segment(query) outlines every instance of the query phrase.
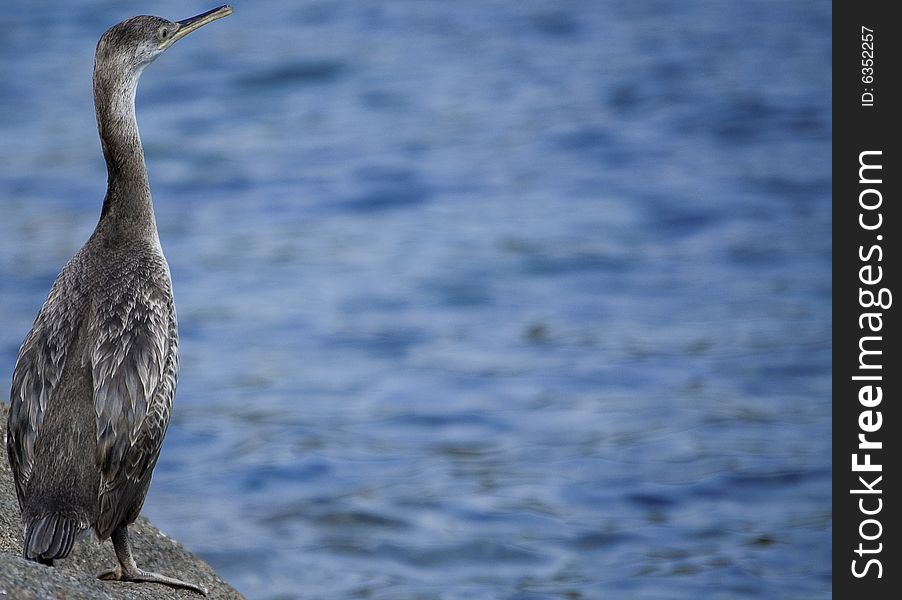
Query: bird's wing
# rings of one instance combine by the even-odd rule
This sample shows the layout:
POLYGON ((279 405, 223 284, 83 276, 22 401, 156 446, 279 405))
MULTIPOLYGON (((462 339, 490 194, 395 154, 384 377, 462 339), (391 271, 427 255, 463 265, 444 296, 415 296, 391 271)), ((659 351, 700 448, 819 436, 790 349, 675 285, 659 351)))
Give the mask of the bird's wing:
POLYGON ((92 371, 97 430, 97 463, 101 472, 97 532, 102 540, 119 524, 138 515, 168 425, 178 370, 177 331, 175 311, 167 280, 141 284, 135 279, 120 286, 124 292, 117 297, 114 289, 109 302, 97 308, 95 340, 90 359, 92 371))
POLYGON ((34 466, 36 445, 45 412, 54 389, 59 383, 64 370, 67 352, 79 326, 83 297, 76 292, 81 288, 72 284, 75 277, 68 268, 64 268, 51 290, 29 333, 26 337, 19 351, 13 375, 10 397, 10 408, 7 424, 7 450, 15 480, 18 500, 21 508, 24 502, 24 494, 34 466))

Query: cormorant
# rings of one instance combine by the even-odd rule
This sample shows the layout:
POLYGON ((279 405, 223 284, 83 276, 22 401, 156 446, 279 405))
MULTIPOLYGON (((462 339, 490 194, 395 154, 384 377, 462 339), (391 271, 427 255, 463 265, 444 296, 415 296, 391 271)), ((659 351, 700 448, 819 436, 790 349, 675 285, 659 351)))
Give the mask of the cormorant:
POLYGON ((127 527, 136 520, 142 507, 170 417, 178 369, 178 336, 170 273, 159 242, 144 157, 135 116, 135 91, 141 71, 176 41, 209 22, 231 14, 227 5, 176 23, 154 16, 136 16, 106 30, 97 45, 93 76, 94 103, 108 175, 108 186, 99 222, 89 240, 64 266, 20 349, 12 381, 7 446, 24 526, 24 558, 48 565, 70 554, 76 535, 92 528, 101 542, 111 537, 119 564, 116 569, 98 576, 102 579, 160 583, 206 593, 202 587, 138 568, 132 556, 127 527))

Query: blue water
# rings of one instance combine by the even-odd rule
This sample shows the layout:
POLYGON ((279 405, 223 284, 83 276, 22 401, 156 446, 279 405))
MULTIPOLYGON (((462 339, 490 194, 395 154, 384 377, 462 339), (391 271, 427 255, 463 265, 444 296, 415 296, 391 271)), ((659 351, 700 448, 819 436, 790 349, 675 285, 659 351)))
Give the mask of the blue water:
MULTIPOLYGON (((249 598, 500 599, 579 598, 829 598, 831 583, 831 419, 830 4, 822 2, 387 0, 360 1, 236 1, 235 14, 180 42, 145 73, 137 96, 162 242, 171 265, 181 325, 182 371, 174 416, 144 513, 206 560, 249 598)), ((0 373, 8 381, 19 345, 59 268, 90 234, 98 216, 106 179, 91 104, 90 74, 95 41, 107 26, 141 10, 179 19, 212 7, 212 2, 107 2, 21 2, 0 12, 0 373)))

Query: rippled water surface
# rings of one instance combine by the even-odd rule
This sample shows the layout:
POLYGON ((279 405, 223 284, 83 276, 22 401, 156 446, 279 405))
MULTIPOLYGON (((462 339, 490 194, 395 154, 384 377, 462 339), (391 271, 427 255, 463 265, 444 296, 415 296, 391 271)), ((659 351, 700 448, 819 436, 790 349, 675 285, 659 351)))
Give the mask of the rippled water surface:
MULTIPOLYGON (((432 1, 264 1, 235 3, 235 14, 180 42, 147 71, 138 93, 138 109, 162 239, 171 267, 181 323, 182 369, 176 411, 144 512, 251 598, 506 599, 570 598, 829 598, 831 576, 830 8, 823 2, 432 1)), ((33 2, 0 10, 0 374, 7 381, 20 343, 60 266, 90 234, 98 215, 106 177, 91 106, 90 72, 96 40, 106 27, 138 11, 180 19, 213 6, 197 2, 33 2)))

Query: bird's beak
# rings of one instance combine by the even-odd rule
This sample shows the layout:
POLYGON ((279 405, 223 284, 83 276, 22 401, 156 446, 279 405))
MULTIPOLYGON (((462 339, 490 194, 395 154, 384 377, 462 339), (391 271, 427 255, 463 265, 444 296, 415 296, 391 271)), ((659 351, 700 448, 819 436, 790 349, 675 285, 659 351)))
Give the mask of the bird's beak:
POLYGON ((232 14, 233 10, 230 5, 224 5, 190 18, 176 22, 180 26, 164 46, 168 47, 178 40, 206 24, 232 14))

